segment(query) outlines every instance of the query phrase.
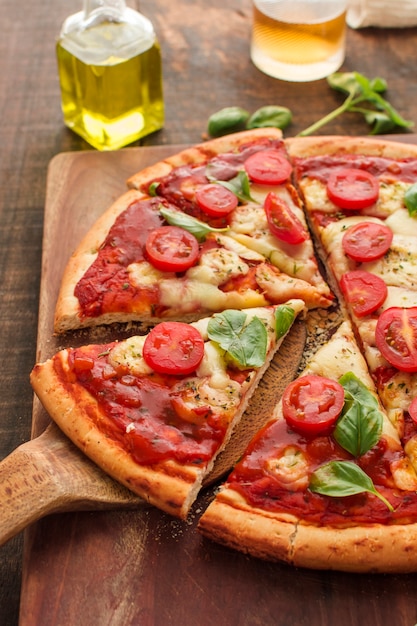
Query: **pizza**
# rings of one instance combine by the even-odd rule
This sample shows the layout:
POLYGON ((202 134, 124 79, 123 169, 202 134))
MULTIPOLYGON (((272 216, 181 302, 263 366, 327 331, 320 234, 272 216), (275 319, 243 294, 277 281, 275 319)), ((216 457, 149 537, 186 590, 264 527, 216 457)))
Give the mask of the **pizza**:
POLYGON ((241 310, 228 310, 193 323, 166 321, 154 326, 148 333, 105 344, 92 344, 62 350, 45 362, 35 366, 31 374, 31 383, 43 405, 65 434, 88 456, 106 472, 148 502, 177 517, 185 518, 204 480, 211 471, 215 459, 224 448, 242 416, 261 378, 298 315, 303 313, 305 306, 302 300, 291 300, 281 305, 241 310))
POLYGON ((131 188, 115 202, 86 235, 71 258, 64 274, 55 313, 55 329, 57 333, 77 328, 120 322, 138 322, 144 329, 166 319, 192 321, 223 310, 280 304, 292 298, 302 298, 309 308, 330 306, 335 300, 320 272, 303 212, 290 178, 292 168, 287 158, 280 131, 262 129, 215 140, 183 151, 131 177, 128 183, 131 188), (262 206, 267 195, 270 207, 267 214, 262 206), (264 158, 269 159, 271 165, 265 165, 264 158))
POLYGON ((357 345, 349 322, 344 322, 330 340, 318 350, 301 375, 284 392, 271 420, 254 438, 222 488, 200 518, 199 531, 209 538, 257 557, 283 561, 301 567, 359 572, 394 572, 415 571, 417 564, 417 475, 402 447, 398 436, 379 400, 365 361, 357 345))
POLYGON ((269 424, 256 437, 202 518, 199 528, 206 536, 261 558, 284 560, 295 565, 356 571, 409 571, 417 569, 413 537, 416 530, 417 412, 417 147, 388 140, 346 137, 283 138, 279 130, 267 128, 238 133, 196 145, 130 176, 127 187, 85 236, 67 263, 57 300, 53 330, 59 334, 102 326, 112 329, 121 323, 134 330, 132 337, 102 346, 92 344, 62 351, 47 362, 36 365, 30 379, 42 403, 68 436, 106 471, 163 511, 185 518, 216 457, 226 444, 282 337, 271 334, 263 363, 248 367, 228 355, 229 344, 214 347, 207 330, 219 319, 241 319, 241 329, 292 309, 294 317, 306 311, 312 360, 268 418, 269 424), (142 352, 147 338, 167 324, 195 330, 203 337, 204 357, 191 371, 155 372, 142 352), (313 375, 314 414, 332 413, 329 428, 304 430, 288 416, 288 394, 310 403, 305 384, 313 375), (221 434, 207 452, 206 427, 215 415, 222 425, 221 434), (344 445, 355 429, 371 445, 352 449, 344 445), (151 417, 157 409, 166 414, 155 432, 151 417), (227 380, 236 393, 226 402, 222 394, 227 380), (168 395, 170 410, 161 409, 158 401, 168 395), (331 322, 335 314, 341 326, 334 336, 331 322), (180 451, 194 446, 200 443, 190 457, 180 451), (336 477, 339 486, 320 489, 336 477), (153 456, 155 446, 171 453, 153 456), (161 385, 161 394, 153 393, 153 384, 161 385), (152 393, 138 391, 143 383, 152 393))

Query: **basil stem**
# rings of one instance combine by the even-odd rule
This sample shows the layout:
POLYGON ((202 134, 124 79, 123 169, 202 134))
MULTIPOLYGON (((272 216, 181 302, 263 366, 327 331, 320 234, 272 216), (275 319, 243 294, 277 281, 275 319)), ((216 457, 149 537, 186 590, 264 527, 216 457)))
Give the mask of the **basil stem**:
POLYGON ((253 317, 248 324, 246 324, 247 316, 245 312, 237 310, 227 310, 219 314, 215 314, 211 319, 208 325, 208 334, 209 338, 219 344, 220 347, 228 353, 233 360, 243 367, 259 367, 264 364, 266 357, 268 339, 267 332, 265 325, 257 316, 253 317))
POLYGON ((377 491, 370 477, 357 465, 351 461, 332 461, 321 466, 311 475, 309 488, 313 492, 332 497, 344 497, 354 495, 365 492, 371 493, 379 498, 388 508, 392 512, 394 509, 390 502, 381 494, 377 491))
POLYGON ((159 210, 164 219, 171 225, 177 226, 191 233, 196 237, 198 241, 204 241, 208 234, 212 232, 216 233, 219 232, 224 232, 228 230, 228 227, 222 228, 214 228, 203 222, 193 217, 179 211, 161 206, 159 210))

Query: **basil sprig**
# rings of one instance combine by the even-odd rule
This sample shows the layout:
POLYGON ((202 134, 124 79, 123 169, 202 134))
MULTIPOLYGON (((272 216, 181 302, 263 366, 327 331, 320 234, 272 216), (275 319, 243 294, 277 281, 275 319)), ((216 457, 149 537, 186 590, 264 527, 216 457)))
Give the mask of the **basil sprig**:
POLYGON ((233 360, 243 367, 259 367, 264 364, 266 357, 268 337, 265 325, 257 316, 253 317, 248 324, 246 324, 247 314, 242 311, 234 310, 227 310, 219 314, 215 314, 210 321, 208 325, 208 335, 210 339, 218 343, 220 347, 228 353, 233 360))
POLYGON ((160 213, 168 223, 168 224, 180 227, 194 235, 198 241, 204 241, 204 240, 210 232, 221 233, 227 231, 229 227, 221 228, 214 228, 203 222, 193 217, 179 211, 160 206, 160 213))
POLYGON ((275 328, 277 339, 279 339, 285 335, 291 326, 294 320, 295 316, 295 312, 293 308, 288 305, 281 305, 276 308, 275 313, 275 328))
MULTIPOLYGON (((348 372, 338 380, 345 390, 345 402, 343 410, 334 430, 333 435, 339 445, 355 457, 362 456, 376 444, 381 436, 383 424, 383 416, 379 409, 377 400, 361 381, 352 372, 348 372)), ((311 491, 324 495, 335 497, 342 497, 366 492, 373 493, 392 511, 393 507, 376 489, 370 477, 353 461, 332 461, 318 468, 310 477, 309 487, 311 491)))
POLYGON ((345 392, 345 403, 342 413, 337 422, 333 435, 337 442, 346 450, 355 457, 361 456, 370 450, 378 441, 382 433, 383 417, 379 409, 377 400, 367 388, 352 372, 347 372, 339 381, 344 388, 345 392))
POLYGON ((404 197, 404 201, 407 208, 410 216, 413 217, 417 215, 417 182, 416 184, 411 185, 405 193, 404 197))
POLYGON ((392 512, 394 509, 390 502, 381 494, 377 491, 370 477, 357 465, 353 462, 349 461, 331 461, 317 469, 312 475, 310 479, 310 490, 319 494, 334 497, 350 496, 365 492, 371 493, 378 497, 388 508, 392 512))

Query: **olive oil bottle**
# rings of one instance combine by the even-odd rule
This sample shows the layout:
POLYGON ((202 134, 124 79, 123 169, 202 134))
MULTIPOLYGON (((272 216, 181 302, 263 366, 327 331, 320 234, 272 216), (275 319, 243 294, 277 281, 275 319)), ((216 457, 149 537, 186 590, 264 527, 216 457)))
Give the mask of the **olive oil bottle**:
POLYGON ((84 0, 84 9, 65 20, 57 44, 57 55, 64 123, 98 150, 115 150, 163 127, 164 120, 164 110, 160 48, 151 22, 135 10, 127 7, 124 0, 84 0))

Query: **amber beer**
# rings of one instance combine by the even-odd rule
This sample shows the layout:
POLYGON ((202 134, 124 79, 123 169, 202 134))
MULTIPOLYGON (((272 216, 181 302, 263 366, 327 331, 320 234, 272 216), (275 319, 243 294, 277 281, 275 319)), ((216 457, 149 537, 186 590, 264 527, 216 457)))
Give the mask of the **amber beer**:
POLYGON ((253 0, 253 26, 251 52, 251 60, 261 71, 276 78, 291 81, 309 81, 325 77, 340 68, 345 57, 346 0, 253 0))

